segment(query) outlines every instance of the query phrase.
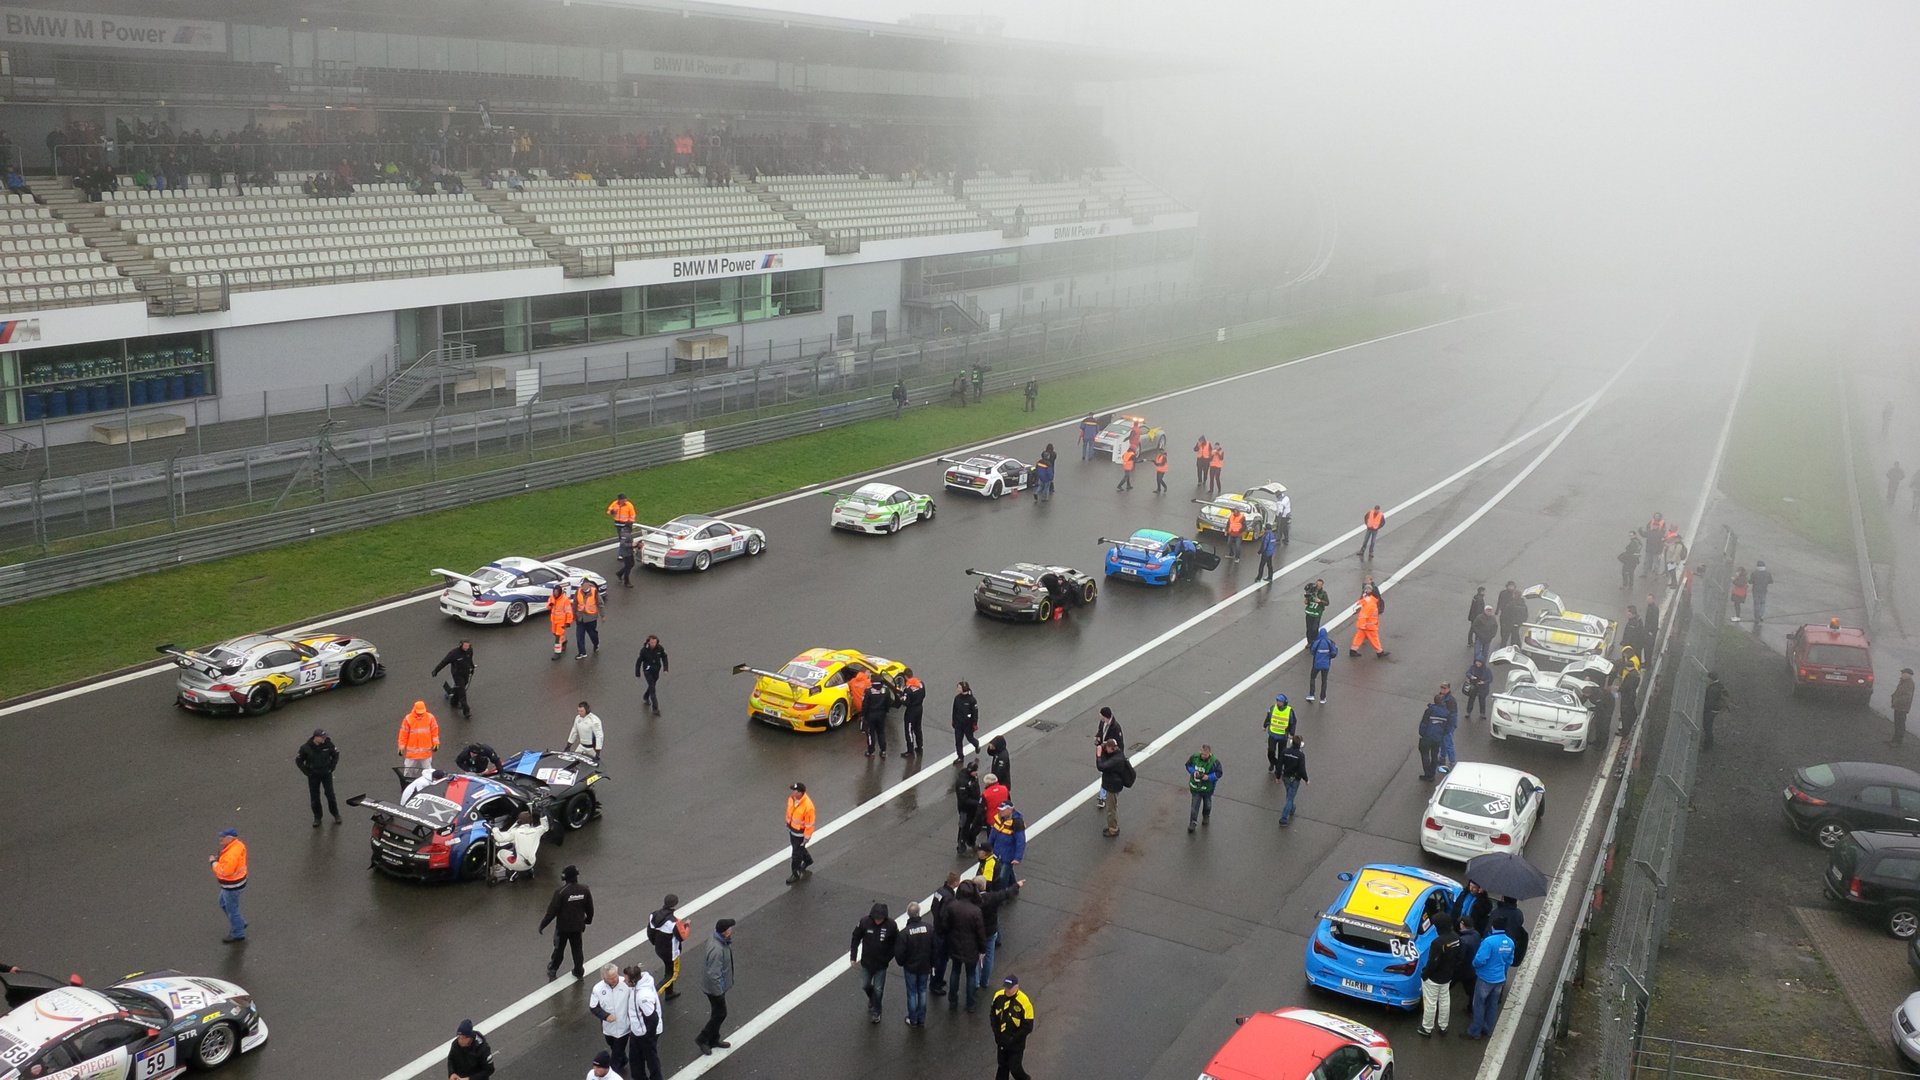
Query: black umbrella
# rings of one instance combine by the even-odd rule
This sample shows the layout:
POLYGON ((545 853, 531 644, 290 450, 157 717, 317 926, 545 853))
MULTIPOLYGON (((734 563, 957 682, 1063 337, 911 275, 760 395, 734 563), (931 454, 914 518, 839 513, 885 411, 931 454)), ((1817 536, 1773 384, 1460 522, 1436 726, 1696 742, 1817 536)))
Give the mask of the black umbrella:
POLYGON ((1520 900, 1544 896, 1548 890, 1548 880, 1545 874, 1518 854, 1506 852, 1495 852, 1475 857, 1466 863, 1466 877, 1469 882, 1477 883, 1492 896, 1508 896, 1520 900))

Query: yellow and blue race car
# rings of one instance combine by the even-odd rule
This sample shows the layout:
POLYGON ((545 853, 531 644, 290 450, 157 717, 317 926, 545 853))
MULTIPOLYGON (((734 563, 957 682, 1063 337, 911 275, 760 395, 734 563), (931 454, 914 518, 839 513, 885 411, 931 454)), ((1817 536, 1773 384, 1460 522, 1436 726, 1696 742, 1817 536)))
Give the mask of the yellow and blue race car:
POLYGON ((858 712, 860 702, 855 701, 849 684, 861 671, 868 674, 875 688, 882 688, 897 700, 905 695, 905 664, 847 649, 813 649, 800 654, 776 672, 738 663, 733 669, 734 674, 751 673, 759 676, 749 698, 749 718, 801 732, 820 732, 839 727, 858 712))
POLYGON ((181 670, 176 683, 176 705, 191 711, 210 713, 238 712, 251 716, 265 715, 284 700, 305 696, 342 685, 357 686, 385 674, 376 647, 366 639, 330 634, 286 639, 269 635, 247 635, 200 649, 180 649, 171 644, 157 646, 157 651, 172 657, 181 670))

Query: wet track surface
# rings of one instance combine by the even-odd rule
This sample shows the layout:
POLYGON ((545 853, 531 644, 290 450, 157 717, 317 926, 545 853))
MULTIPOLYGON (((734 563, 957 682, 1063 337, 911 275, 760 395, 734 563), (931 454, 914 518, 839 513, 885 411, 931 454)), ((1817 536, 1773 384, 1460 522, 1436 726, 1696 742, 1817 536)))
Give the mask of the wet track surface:
MULTIPOLYGON (((0 938, 7 962, 100 982, 134 969, 170 967, 234 979, 254 993, 274 1031, 269 1045, 227 1070, 240 1077, 385 1076, 540 986, 550 940, 535 930, 563 863, 577 863, 597 902, 589 956, 637 933, 667 891, 689 900, 785 848, 781 803, 791 780, 806 780, 825 823, 891 791, 884 804, 817 844, 813 876, 789 890, 783 860, 693 915, 695 961, 716 917, 739 919, 729 1033, 845 954, 849 931, 875 899, 900 912, 963 864, 954 860, 948 705, 956 678, 973 682, 987 731, 1252 583, 1257 554, 1170 589, 1104 585, 1095 606, 1043 627, 976 618, 964 569, 1031 559, 1100 569, 1099 538, 1150 526, 1192 532, 1193 442, 1200 433, 1225 442, 1227 490, 1280 479, 1295 497, 1290 563, 1351 528, 1374 502, 1392 507, 1601 389, 1660 323, 1604 309, 1551 308, 1483 315, 1156 402, 1143 411, 1169 431, 1171 493, 1157 497, 1144 467, 1132 492, 1114 492, 1117 466, 1079 461, 1070 424, 1001 447, 1029 461, 1050 440, 1062 454, 1053 502, 941 494, 933 464, 885 478, 937 497, 939 517, 886 538, 832 533, 821 494, 745 514, 770 535, 770 552, 698 575, 637 574, 633 590, 612 589, 598 657, 553 662, 542 617, 518 628, 465 628, 424 601, 337 624, 379 644, 390 675, 367 687, 330 692, 257 719, 205 719, 172 709, 171 675, 145 677, 0 718, 0 749, 20 779, 1 798, 12 827, 0 887, 0 938), (338 792, 394 796, 395 731, 409 704, 422 696, 442 719, 442 767, 469 738, 509 751, 562 744, 575 700, 588 699, 607 723, 605 817, 543 852, 536 884, 416 886, 369 872, 367 815, 312 830, 294 750, 318 726, 342 748, 338 792), (928 685, 928 764, 894 757, 865 760, 857 729, 802 736, 747 721, 741 661, 772 666, 816 645, 869 649, 912 665, 928 685), (205 856, 229 824, 250 844, 249 942, 228 946, 205 856), (473 721, 446 710, 428 669, 464 634, 476 642, 473 721), (672 658, 658 718, 642 711, 633 657, 647 633, 660 634, 672 658)), ((1548 581, 1571 604, 1619 617, 1626 603, 1613 558, 1627 530, 1657 508, 1678 520, 1696 499, 1746 339, 1738 324, 1681 318, 1668 323, 1568 439, 1507 497, 1389 593, 1381 630, 1392 659, 1339 657, 1329 705, 1304 704, 1305 660, 1295 660, 1146 762, 1121 807, 1121 837, 1107 840, 1091 801, 1031 840, 1022 898, 1004 910, 996 974, 1018 973, 1041 1018, 1026 1059, 1035 1076, 1192 1077, 1246 1012, 1303 1003, 1342 1012, 1389 1034, 1407 1076, 1466 1075, 1482 1044, 1416 1039, 1410 1016, 1305 989, 1300 960, 1316 914, 1340 888, 1334 875, 1369 861, 1409 861, 1459 876, 1459 866, 1421 855, 1415 837, 1425 798, 1412 730, 1438 682, 1458 682, 1466 664, 1464 607, 1475 586, 1548 581), (1313 775, 1292 828, 1275 827, 1283 791, 1265 774, 1262 717, 1274 691, 1295 697, 1313 775), (1211 827, 1189 837, 1182 762, 1205 740, 1226 764, 1211 827)), ((1347 542, 1238 600, 1010 732, 1017 802, 1031 826, 1094 779, 1090 734, 1097 705, 1110 703, 1140 748, 1301 638, 1300 583, 1323 575, 1338 609, 1354 600, 1363 568, 1347 542)), ((904 1028, 904 990, 894 969, 883 1025, 868 1025, 856 977, 844 974, 713 1067, 717 1076, 978 1076, 993 1060, 985 1015, 952 1017, 936 997, 925 1031, 904 1028)), ((505 1076, 576 1076, 601 1044, 581 986, 569 986, 490 1033, 505 1076)), ((1388 521, 1369 569, 1382 581, 1484 504, 1565 426, 1564 421, 1388 521)), ((1458 756, 1530 769, 1552 794, 1526 854, 1553 872, 1599 757, 1493 741, 1475 720, 1458 733, 1458 756)), ((661 1053, 670 1075, 690 1063, 706 1008, 695 983, 669 1008, 661 1053)), ((583 560, 611 577, 610 554, 583 560)))

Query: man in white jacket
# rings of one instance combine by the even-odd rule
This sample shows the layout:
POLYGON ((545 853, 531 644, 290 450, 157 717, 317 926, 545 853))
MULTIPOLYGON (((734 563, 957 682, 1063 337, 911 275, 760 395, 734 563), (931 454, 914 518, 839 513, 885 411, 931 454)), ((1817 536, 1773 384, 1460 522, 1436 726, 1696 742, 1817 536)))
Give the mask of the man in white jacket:
POLYGON ((633 989, 623 978, 617 965, 609 964, 603 970, 603 979, 595 984, 590 996, 589 1009, 602 1024, 603 1035, 609 1048, 612 1071, 623 1076, 627 1074, 629 1037, 631 1026, 633 989))
POLYGON ((496 827, 490 829, 497 860, 501 866, 511 873, 531 873, 536 863, 541 840, 550 825, 545 819, 535 825, 532 813, 523 810, 513 825, 504 828, 496 827))
POLYGON ((630 1033, 629 1060, 633 1067, 632 1080, 665 1080, 657 1050, 658 1040, 664 1029, 664 1017, 661 1001, 657 994, 653 976, 638 965, 627 968, 626 975, 631 986, 629 1027, 630 1033))
POLYGON ((583 753, 598 759, 603 749, 604 741, 604 729, 601 719, 591 711, 588 701, 580 701, 569 733, 566 749, 571 752, 583 753))

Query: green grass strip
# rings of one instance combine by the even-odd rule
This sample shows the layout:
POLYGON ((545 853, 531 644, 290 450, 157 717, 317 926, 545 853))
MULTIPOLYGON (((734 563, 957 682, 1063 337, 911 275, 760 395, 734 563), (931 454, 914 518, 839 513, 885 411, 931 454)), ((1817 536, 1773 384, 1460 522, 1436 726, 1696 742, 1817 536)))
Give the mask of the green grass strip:
POLYGON ((659 522, 682 513, 711 511, 1027 428, 1043 419, 1068 417, 1409 328, 1453 312, 1453 306, 1422 297, 1339 313, 1257 338, 1195 348, 1042 384, 1038 413, 1022 413, 1019 392, 996 394, 969 408, 937 407, 693 460, 424 516, 209 563, 192 565, 8 607, 0 621, 0 701, 154 659, 153 646, 166 640, 195 646, 405 594, 436 583, 431 566, 468 570, 504 555, 556 552, 611 539, 604 508, 616 491, 628 492, 643 522, 659 522))
POLYGON ((1758 345, 1746 387, 1730 434, 1721 477, 1721 487, 1747 508, 1780 522, 1823 548, 1851 557, 1853 550, 1843 454, 1847 453, 1840 430, 1841 398, 1828 345, 1782 333, 1765 336, 1758 345))

